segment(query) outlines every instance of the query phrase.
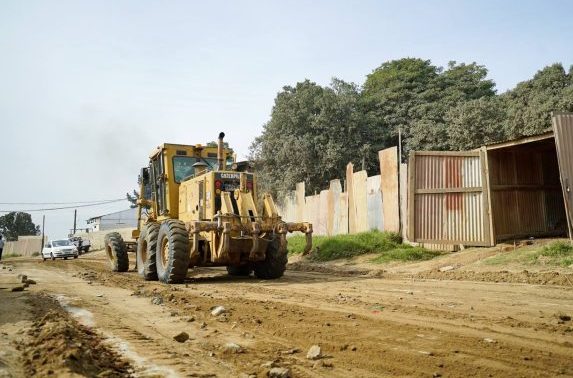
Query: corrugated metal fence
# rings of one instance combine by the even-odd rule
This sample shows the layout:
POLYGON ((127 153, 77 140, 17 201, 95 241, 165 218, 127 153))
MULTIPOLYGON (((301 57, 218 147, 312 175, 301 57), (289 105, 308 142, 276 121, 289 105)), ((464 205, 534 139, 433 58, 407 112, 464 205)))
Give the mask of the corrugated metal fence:
POLYGON ((417 242, 426 243, 477 245, 491 245, 490 220, 488 213, 488 193, 485 183, 487 179, 484 167, 485 156, 483 151, 468 151, 466 152, 411 152, 409 167, 409 240, 417 242))

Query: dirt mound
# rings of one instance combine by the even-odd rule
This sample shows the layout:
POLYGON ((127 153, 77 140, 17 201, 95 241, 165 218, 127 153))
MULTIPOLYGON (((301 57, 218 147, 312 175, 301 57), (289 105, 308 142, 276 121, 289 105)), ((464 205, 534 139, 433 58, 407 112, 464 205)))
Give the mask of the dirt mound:
POLYGON ((122 377, 131 376, 131 366, 116 353, 108 348, 97 334, 68 316, 66 312, 51 298, 40 296, 35 304, 39 320, 34 321, 25 339, 18 346, 22 353, 24 360, 24 367, 28 376, 36 375, 41 376, 53 375, 62 376, 71 376, 78 375, 90 377, 122 377))
POLYGON ((573 286, 573 274, 567 274, 556 272, 530 272, 526 270, 519 272, 500 271, 488 272, 479 272, 460 270, 449 271, 445 272, 436 269, 430 271, 419 273, 415 275, 416 278, 449 280, 477 281, 488 282, 523 283, 531 284, 548 285, 573 286))

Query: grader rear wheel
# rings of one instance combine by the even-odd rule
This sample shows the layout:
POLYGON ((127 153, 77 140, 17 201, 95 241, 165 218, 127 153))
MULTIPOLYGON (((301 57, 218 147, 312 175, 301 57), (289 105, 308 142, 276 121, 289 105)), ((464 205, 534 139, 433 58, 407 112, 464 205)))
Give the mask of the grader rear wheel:
POLYGON ((110 262, 111 267, 112 271, 119 272, 126 272, 129 267, 129 261, 126 247, 123 239, 121 235, 117 232, 113 232, 106 235, 104 241, 105 245, 106 253, 110 262))
POLYGON ((190 262, 190 250, 188 234, 185 228, 184 223, 178 220, 168 220, 163 222, 159 228, 156 253, 156 262, 158 279, 166 283, 180 283, 185 280, 190 262))
POLYGON ((146 280, 157 280, 156 255, 157 240, 159 229, 159 225, 156 223, 149 223, 144 226, 140 234, 137 244, 136 257, 138 273, 146 280))

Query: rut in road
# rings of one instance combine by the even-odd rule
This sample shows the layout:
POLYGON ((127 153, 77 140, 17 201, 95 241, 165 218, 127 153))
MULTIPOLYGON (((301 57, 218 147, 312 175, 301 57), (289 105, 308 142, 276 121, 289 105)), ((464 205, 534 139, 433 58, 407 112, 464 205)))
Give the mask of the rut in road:
POLYGON ((144 282, 134 273, 110 274, 104 259, 93 259, 51 264, 24 264, 44 271, 46 276, 54 274, 85 276, 82 292, 84 305, 96 314, 97 327, 118 335, 129 342, 135 351, 181 374, 217 374, 223 376, 244 373, 266 374, 269 363, 290 368, 295 376, 361 376, 438 374, 479 376, 573 374, 571 332, 571 324, 559 323, 554 315, 559 312, 573 313, 572 294, 566 288, 560 287, 451 281, 376 279, 364 277, 339 277, 325 274, 289 272, 277 282, 230 278, 219 270, 202 269, 190 275, 185 285, 169 286, 154 282, 144 282), (326 357, 317 363, 304 357, 312 344, 320 345, 326 357), (228 342, 235 342, 244 347, 246 353, 228 354, 221 348, 228 342), (172 336, 184 328, 193 339, 181 345, 173 341, 172 336), (211 317, 210 308, 221 304, 229 310, 224 317, 211 317), (165 303, 160 306, 149 305, 153 297, 162 297, 165 303), (105 305, 92 298, 98 291, 104 292, 105 305), (194 322, 185 321, 191 316, 196 317, 194 322))

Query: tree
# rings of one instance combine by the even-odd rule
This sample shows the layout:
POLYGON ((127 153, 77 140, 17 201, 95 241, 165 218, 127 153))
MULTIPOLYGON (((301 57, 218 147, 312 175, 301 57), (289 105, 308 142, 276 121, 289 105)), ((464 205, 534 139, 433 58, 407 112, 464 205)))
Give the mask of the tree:
POLYGON ((40 227, 33 223, 30 214, 23 212, 11 212, 3 216, 0 216, 0 234, 4 235, 9 240, 17 240, 18 236, 39 235, 40 233, 40 227))
POLYGON ((357 85, 334 78, 330 87, 323 87, 308 80, 297 83, 294 87, 286 85, 276 97, 270 120, 264 125, 262 133, 251 146, 251 158, 260 177, 259 184, 263 190, 281 194, 292 189, 297 182, 304 181, 309 192, 317 192, 327 187, 329 180, 343 176, 346 164, 351 161, 360 167, 363 160, 367 168, 374 169, 377 161, 371 157, 378 147, 375 135, 366 125, 358 111, 360 93, 357 85))
POLYGON ((467 64, 450 61, 446 70, 433 65, 429 60, 406 58, 384 63, 367 77, 362 95, 369 121, 371 127, 386 128, 388 137, 386 142, 389 146, 397 144, 398 129, 401 129, 405 140, 405 151, 431 149, 443 150, 450 148, 445 117, 448 110, 464 102, 485 97, 495 96, 495 83, 487 78, 487 68, 475 63, 467 64))
POLYGON ((506 131, 504 126, 507 115, 503 101, 498 97, 485 97, 460 103, 446 113, 445 120, 447 126, 446 136, 448 143, 447 149, 452 150, 467 150, 507 139, 506 131))
POLYGON ((375 129, 382 129, 386 139, 385 144, 390 145, 397 144, 399 128, 406 139, 410 136, 410 129, 413 121, 419 118, 416 114, 418 106, 427 101, 432 101, 431 94, 428 90, 440 72, 440 68, 431 64, 430 60, 424 60, 416 58, 405 58, 384 63, 367 76, 361 96, 362 107, 369 127, 375 129))
POLYGON ((505 93, 501 96, 506 102, 508 111, 506 128, 509 138, 515 138, 540 133, 551 127, 551 111, 573 111, 573 67, 567 75, 561 63, 557 63, 546 67, 536 73, 534 77, 530 80, 519 83, 514 89, 505 93))

